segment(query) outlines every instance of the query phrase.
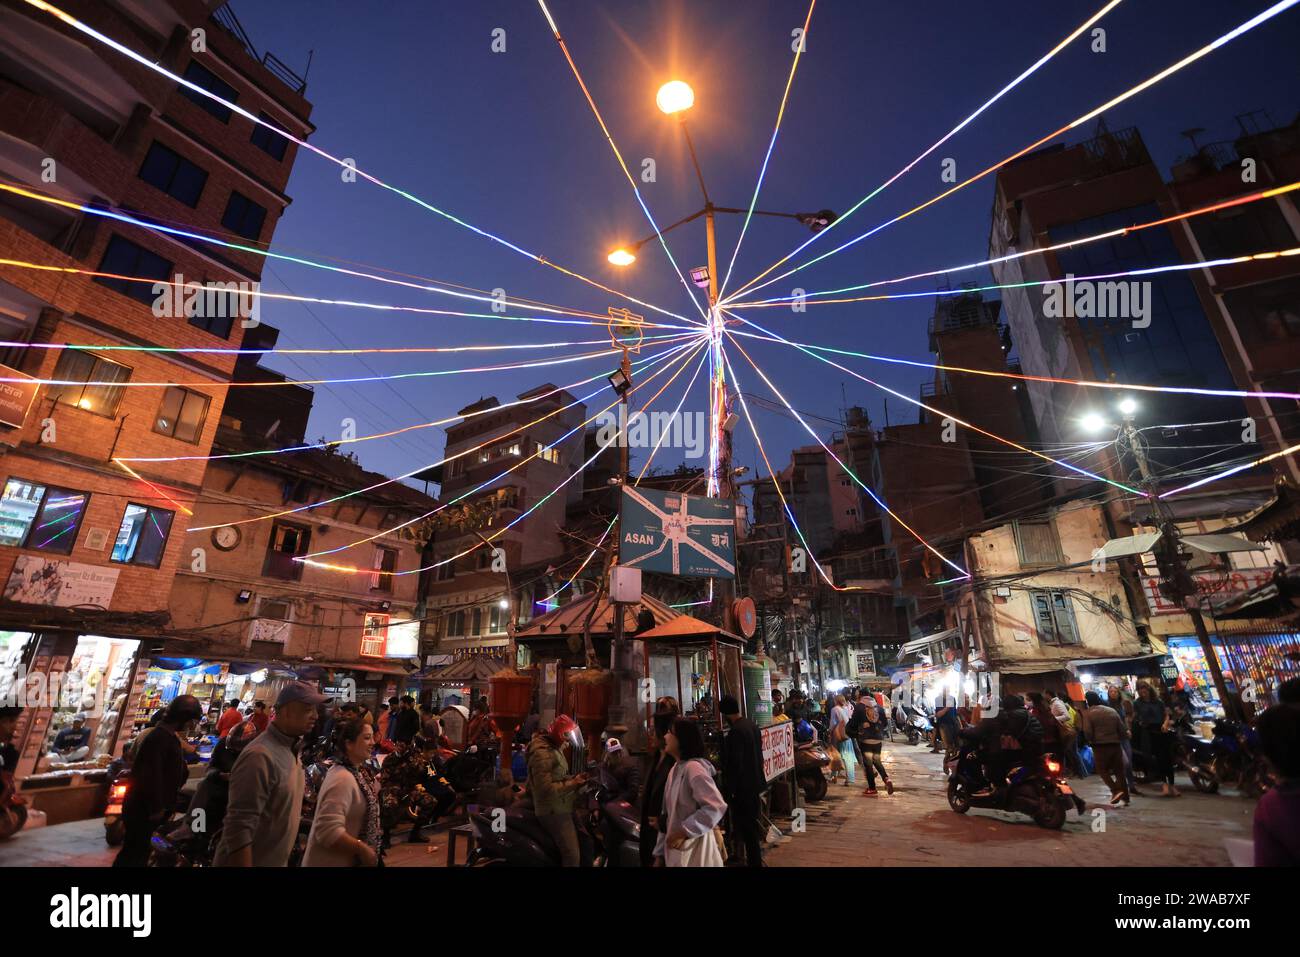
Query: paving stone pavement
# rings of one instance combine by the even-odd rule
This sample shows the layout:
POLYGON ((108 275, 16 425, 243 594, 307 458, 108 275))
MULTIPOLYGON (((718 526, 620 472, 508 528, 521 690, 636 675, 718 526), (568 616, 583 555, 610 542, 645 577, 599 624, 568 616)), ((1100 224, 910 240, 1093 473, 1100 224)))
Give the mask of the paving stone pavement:
POLYGON ((1224 838, 1250 838, 1255 801, 1231 791, 1203 796, 1181 781, 1182 798, 1159 798, 1159 787, 1143 788, 1145 797, 1134 797, 1129 808, 1108 807, 1109 791, 1097 775, 1069 782, 1089 806, 1083 817, 1072 811, 1061 831, 1044 830, 1022 815, 975 809, 962 816, 949 809, 941 754, 931 754, 926 747, 886 743, 884 761, 896 786, 894 795, 863 796, 864 776, 859 772, 856 788, 833 783, 824 802, 808 805, 805 832, 793 833, 788 819, 775 822, 791 839, 765 853, 766 865, 778 867, 903 865, 908 866, 1228 866, 1224 838))

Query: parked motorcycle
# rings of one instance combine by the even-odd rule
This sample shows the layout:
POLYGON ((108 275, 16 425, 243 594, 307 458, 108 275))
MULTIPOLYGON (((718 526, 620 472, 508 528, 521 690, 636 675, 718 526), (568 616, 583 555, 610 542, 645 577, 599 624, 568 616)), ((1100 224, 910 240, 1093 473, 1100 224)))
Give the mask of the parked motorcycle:
POLYGON ((904 733, 909 744, 916 745, 928 739, 934 728, 933 723, 925 711, 914 705, 905 705, 899 704, 894 711, 894 717, 895 723, 899 730, 904 733))
POLYGON ((985 774, 978 744, 971 741, 963 741, 956 758, 944 762, 949 775, 947 794, 951 810, 963 815, 973 807, 1026 813, 1040 826, 1047 829, 1061 829, 1069 811, 1073 807, 1082 816, 1087 806, 1061 777, 1061 764, 1050 757, 1035 758, 1009 772, 1007 787, 993 789, 985 774))
POLYGON ((590 789, 589 812, 594 833, 600 836, 599 860, 605 866, 636 867, 640 867, 640 822, 638 809, 627 800, 615 797, 619 784, 602 764, 591 770, 595 780, 590 789))
POLYGON ((819 802, 825 798, 829 787, 825 769, 831 764, 832 758, 824 742, 810 740, 796 743, 795 754, 795 769, 796 781, 803 790, 806 801, 819 802))
POLYGON ((1254 729, 1247 724, 1220 718, 1215 724, 1209 750, 1209 762, 1198 761, 1197 768, 1207 779, 1207 791, 1212 792, 1223 786, 1238 788, 1247 797, 1257 798, 1267 791, 1274 783, 1271 771, 1259 750, 1258 736, 1254 729))

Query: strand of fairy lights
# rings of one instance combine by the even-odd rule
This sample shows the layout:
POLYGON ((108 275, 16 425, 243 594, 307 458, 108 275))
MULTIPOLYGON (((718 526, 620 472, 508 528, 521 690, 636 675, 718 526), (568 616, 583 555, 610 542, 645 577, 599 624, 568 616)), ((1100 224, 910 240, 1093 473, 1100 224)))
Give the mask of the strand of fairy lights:
MULTIPOLYGON (((554 314, 586 317, 608 324, 608 316, 582 310, 565 309, 546 305, 529 304, 524 300, 499 299, 492 296, 460 292, 435 285, 398 279, 269 250, 147 220, 122 212, 63 199, 23 187, 0 182, 0 191, 45 203, 124 223, 153 232, 190 239, 222 247, 344 275, 368 279, 385 284, 495 305, 516 306, 554 314)), ((673 313, 665 313, 698 327, 698 323, 673 313)), ((480 316, 484 314, 458 313, 465 316, 480 316)), ((495 314, 492 318, 516 318, 495 314)))
POLYGON ((740 249, 750 224, 781 127, 793 82, 803 52, 806 48, 807 40, 816 0, 811 0, 799 42, 796 48, 778 111, 774 127, 744 221, 719 291, 719 299, 725 300, 726 287, 729 283, 740 249))
MULTIPOLYGON (((303 558, 313 558, 346 550, 375 540, 420 522, 485 489, 507 476, 593 422, 620 403, 616 400, 565 433, 543 449, 539 449, 503 471, 456 497, 415 518, 396 526, 336 548, 309 553, 303 558)), ((666 366, 651 375, 636 387, 645 385, 671 366, 666 366)), ((677 350, 678 360, 683 363, 689 361, 692 351, 680 356, 681 350, 677 350)), ((461 453, 452 458, 457 458, 466 453, 461 453)))
MULTIPOLYGON (((475 551, 480 547, 495 540, 535 511, 594 463, 611 445, 603 445, 568 477, 534 504, 510 522, 467 549, 431 565, 392 574, 397 575, 405 575, 416 574, 434 569, 453 562, 475 551)), ((351 574, 373 574, 373 569, 319 562, 308 556, 294 557, 294 562, 351 574)), ((682 373, 693 354, 693 350, 677 361, 677 370, 642 407, 639 411, 643 411, 682 373)), ((408 522, 374 536, 354 542, 344 548, 352 547, 375 539, 412 523, 408 522)), ((617 442, 626 431, 626 423, 615 433, 617 442)), ((602 411, 607 411, 621 402, 620 398, 602 411)), ((343 549, 335 549, 314 554, 329 554, 343 549)), ((444 508, 458 500, 459 498, 439 507, 444 508)), ((484 488, 480 486, 465 495, 484 488)), ((704 347, 696 345, 696 351, 704 347)))
POLYGON ((812 259, 760 284, 751 284, 742 292, 758 290, 786 278, 851 246, 923 210, 1046 144, 1053 139, 1090 121, 1104 112, 1151 87, 1297 4, 1300 0, 1280 0, 1266 10, 1115 97, 964 181, 899 215, 886 221, 828 252, 812 259))
MULTIPOLYGON (((256 517, 225 522, 213 525, 188 528, 187 532, 204 531, 228 525, 251 524, 324 507, 395 483, 413 477, 426 470, 470 455, 557 415, 603 392, 602 388, 594 391, 512 430, 486 440, 473 447, 431 463, 427 463, 402 475, 387 478, 380 482, 326 499, 256 517)), ((512 402, 445 420, 449 422, 469 419, 479 415, 498 412, 505 408, 536 401, 564 390, 555 389, 546 394, 512 402)), ((638 363, 644 369, 673 357, 689 347, 688 343, 638 363)), ((165 457, 158 459, 120 459, 115 461, 177 461, 188 457, 165 457)), ((488 481, 495 481, 513 470, 509 469, 488 481)), ((227 457, 245 457, 254 453, 236 453, 227 457)), ((226 456, 196 456, 192 458, 217 458, 226 456)), ((283 450, 273 450, 270 454, 283 450)))
MULTIPOLYGON (((967 295, 976 292, 1029 288, 1141 276, 1155 275, 1183 271, 1209 269, 1249 262, 1289 257, 1300 254, 1300 246, 1284 249, 1217 259, 1163 265, 1110 273, 1074 276, 1070 279, 1052 279, 982 285, 949 290, 932 290, 835 299, 808 300, 806 304, 845 304, 858 302, 903 300, 967 295)), ((753 304, 760 308, 769 308, 787 303, 770 303, 766 305, 753 304)), ((749 309, 750 304, 728 304, 728 307, 745 305, 749 309)))
POLYGON ((1010 447, 1094 480, 1102 482, 1136 495, 1143 495, 1142 491, 1083 468, 1034 450, 975 425, 949 412, 936 408, 889 387, 810 350, 801 348, 773 332, 737 314, 728 312, 743 322, 772 336, 785 345, 789 345, 862 381, 874 386, 911 404, 952 421, 966 428, 1010 447))
POLYGON ((1218 473, 1203 478, 1186 485, 1159 494, 1158 498, 1162 499, 1203 486, 1276 459, 1293 454, 1300 451, 1300 443, 1273 453, 1258 458, 1251 462, 1235 466, 1218 473))
POLYGON ((843 215, 824 229, 814 234, 785 256, 775 262, 737 291, 736 296, 740 295, 823 236, 841 224, 877 195, 882 192, 989 109, 997 102, 1044 66, 1088 29, 1118 5, 1123 0, 1111 0, 1059 42, 1038 60, 994 95, 947 133, 883 183, 859 200, 843 215))
POLYGON ((796 301, 821 302, 811 297, 829 296, 950 274, 1005 263, 1019 259, 1077 247, 1109 239, 1122 238, 1141 231, 1251 203, 1275 198, 1300 189, 1300 181, 1260 191, 1136 225, 1119 228, 1077 239, 1021 251, 986 260, 847 287, 806 293, 800 296, 788 296, 734 304, 738 307, 767 307, 771 304, 784 304, 796 301))
MULTIPOLYGON (((608 326, 609 316, 599 320, 587 319, 566 319, 532 316, 509 316, 504 314, 474 313, 409 306, 268 292, 258 289, 239 290, 236 296, 278 301, 301 302, 392 312, 465 318, 477 318, 518 322, 533 322, 545 324, 586 326, 608 326)), ((168 280, 160 280, 80 268, 0 258, 0 266, 112 279, 154 285, 164 285, 183 290, 191 284, 168 280)), ((643 327, 679 330, 694 334, 699 331, 699 326, 644 322, 643 327)))
MULTIPOLYGON (((823 449, 858 486, 886 513, 928 550, 942 561, 964 576, 969 577, 969 573, 954 562, 932 545, 903 519, 890 509, 884 500, 872 489, 829 447, 824 443, 820 436, 803 418, 762 370, 739 342, 732 338, 732 342, 770 389, 823 449)), ((724 361, 729 361, 724 352, 723 357, 724 361)))
POLYGON ((526 257, 604 291, 650 309, 688 321, 657 306, 610 287, 549 260, 439 208, 410 192, 388 183, 349 160, 338 157, 254 114, 232 102, 173 72, 80 21, 62 9, 44 0, 24 0, 30 5, 55 17, 71 28, 105 45, 150 70, 163 76, 200 95, 219 103, 224 107, 342 168, 435 214, 526 257))
MULTIPOLYGON (((591 551, 565 583, 537 603, 549 608, 552 600, 565 590, 569 588, 600 550, 605 540, 618 522, 617 514, 609 523, 591 551)), ((638 487, 649 469, 667 433, 664 429, 660 434, 633 484, 638 487)), ((674 418, 679 414, 683 404, 691 392, 704 365, 703 357, 686 387, 673 412, 674 418)))
POLYGON ((568 64, 627 180, 645 216, 654 230, 659 243, 701 318, 707 319, 707 314, 700 304, 696 293, 691 283, 687 281, 671 252, 662 231, 650 210, 611 133, 557 25, 544 0, 537 1, 547 20, 556 41, 568 64))
MULTIPOLYGON (((462 421, 521 405, 531 404, 573 388, 577 388, 607 377, 614 370, 603 370, 596 374, 525 399, 517 399, 486 409, 419 423, 387 431, 349 438, 271 449, 261 449, 239 452, 199 455, 138 457, 119 457, 122 462, 160 462, 209 461, 274 455, 334 447, 366 441, 370 441, 462 421)), ((640 359, 634 365, 649 363, 651 359, 640 359)), ((600 393, 599 389, 578 402, 600 393)), ((543 419, 538 419, 528 425, 535 424, 543 419)))

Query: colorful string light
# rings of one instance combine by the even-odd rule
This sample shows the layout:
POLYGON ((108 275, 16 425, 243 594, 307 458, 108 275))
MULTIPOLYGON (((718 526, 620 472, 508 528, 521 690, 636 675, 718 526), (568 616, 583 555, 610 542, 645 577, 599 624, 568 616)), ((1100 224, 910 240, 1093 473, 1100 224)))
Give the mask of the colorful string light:
POLYGON ((662 233, 620 151, 598 108, 590 91, 579 70, 566 42, 561 35, 557 25, 544 0, 537 1, 566 60, 625 176, 632 188, 638 203, 655 232, 656 237, 685 290, 702 318, 707 318, 705 311, 701 306, 692 284, 686 279, 671 252, 662 233))
MULTIPOLYGON (((840 467, 876 504, 883 511, 908 532, 923 546, 942 561, 969 579, 969 573, 946 556, 932 545, 903 519, 890 509, 884 500, 872 489, 826 445, 816 431, 803 418, 776 387, 739 342, 732 338, 732 342, 770 389, 823 449, 840 467)), ((724 352, 722 359, 730 365, 724 352)))
POLYGON ((603 291, 667 315, 689 321, 657 306, 605 285, 547 259, 488 231, 473 225, 405 190, 388 183, 358 166, 354 161, 338 157, 304 140, 193 82, 188 80, 94 29, 60 8, 43 0, 24 0, 30 5, 57 18, 68 26, 124 55, 147 69, 166 77, 195 93, 219 103, 226 108, 340 167, 345 171, 360 177, 456 224, 543 265, 556 270, 603 291))
POLYGON ((917 206, 883 223, 828 252, 806 262, 760 285, 750 284, 745 291, 752 291, 763 288, 821 261, 921 211, 1046 144, 1051 140, 1072 130, 1183 69, 1242 35, 1294 6, 1299 0, 1280 0, 1274 5, 1178 61, 1106 102, 975 175, 917 206))
MULTIPOLYGON (((513 430, 496 436, 460 453, 421 466, 404 474, 324 500, 310 503, 256 517, 225 522, 214 525, 188 528, 187 532, 204 531, 228 525, 237 525, 269 520, 326 506, 412 477, 429 469, 471 454, 483 448, 557 415, 600 393, 604 389, 598 389, 513 430)), ((666 360, 690 347, 689 342, 648 359, 638 360, 644 369, 666 360)), ((503 408, 536 401, 547 396, 543 395, 500 405, 476 413, 472 412, 448 421, 471 418, 475 415, 499 412, 503 408)), ((256 453, 238 453, 229 457, 242 457, 256 453)), ((125 459, 117 461, 138 461, 140 459, 125 459)), ((508 474, 508 470, 490 481, 508 474)), ((545 395, 554 394, 562 390, 557 389, 545 395)), ((161 461, 173 461, 171 457, 161 461)))
POLYGON ((781 126, 797 68, 806 44, 816 0, 811 0, 796 49, 782 97, 772 135, 760 168, 758 179, 735 247, 726 272, 719 290, 719 299, 725 300, 725 293, 755 208, 781 126))
POLYGON ((812 297, 836 295, 915 280, 947 275, 958 272, 991 266, 1023 258, 1076 247, 1108 239, 1121 238, 1140 231, 1251 203, 1274 198, 1300 189, 1300 180, 1285 185, 1257 192, 1140 224, 1107 231, 1082 238, 1030 249, 978 262, 932 270, 900 277, 830 290, 817 291, 797 296, 779 297, 735 305, 749 307, 789 303, 795 301, 816 301, 812 297))
POLYGON ((1235 466, 1193 482, 1184 486, 1161 493, 1157 497, 1162 499, 1203 486, 1276 459, 1293 454, 1300 451, 1300 443, 1282 450, 1260 457, 1249 463, 1235 466))
POLYGON ((953 414, 936 408, 880 383, 808 349, 802 348, 772 332, 734 313, 729 312, 741 321, 775 337, 779 342, 790 345, 811 356, 905 401, 998 442, 1096 481, 1100 481, 1135 495, 1144 495, 1142 491, 1088 470, 1029 448, 968 422, 953 414))
MULTIPOLYGON (((489 544, 544 504, 575 478, 580 475, 610 446, 605 444, 576 469, 572 474, 544 496, 535 504, 498 530, 464 551, 431 565, 392 574, 397 575, 418 574, 453 562, 475 551, 482 545, 489 544)), ((373 574, 373 568, 363 568, 319 562, 307 556, 295 557, 295 562, 352 574, 373 574)), ((702 346, 697 346, 677 362, 677 370, 642 407, 640 411, 644 411, 682 372, 691 358, 702 346)), ((362 544, 398 530, 414 522, 408 522, 364 539, 352 543, 344 548, 362 544)), ((485 487, 489 483, 485 483, 440 507, 437 511, 485 487)), ((621 398, 601 411, 606 412, 619 403, 621 398)), ((616 434, 621 437, 626 428, 625 423, 616 434)), ((329 554, 343 549, 335 549, 315 554, 329 554)))
POLYGON ((1044 66, 1058 54, 1119 4, 1123 0, 1111 0, 1058 43, 1038 60, 927 149, 916 157, 886 181, 859 200, 847 211, 835 221, 803 242, 790 253, 778 260, 736 292, 737 297, 753 287, 765 277, 845 221, 864 205, 886 189, 995 104, 1003 97, 1044 66))

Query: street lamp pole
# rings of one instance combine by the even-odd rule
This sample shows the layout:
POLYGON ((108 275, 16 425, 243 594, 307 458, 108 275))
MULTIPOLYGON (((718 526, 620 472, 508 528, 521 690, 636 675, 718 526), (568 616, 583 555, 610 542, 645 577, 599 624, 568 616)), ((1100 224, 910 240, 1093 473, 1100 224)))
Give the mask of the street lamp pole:
POLYGON ((1137 463, 1157 527, 1162 533, 1155 550, 1158 567, 1170 593, 1190 617, 1211 677, 1228 718, 1235 718, 1239 715, 1236 703, 1229 696, 1225 680, 1202 613, 1194 579, 1188 571, 1180 545, 1181 533, 1171 513, 1159 497, 1159 482, 1149 465, 1140 435, 1133 422, 1134 406, 1121 407, 1123 420, 1121 431, 1137 463))

